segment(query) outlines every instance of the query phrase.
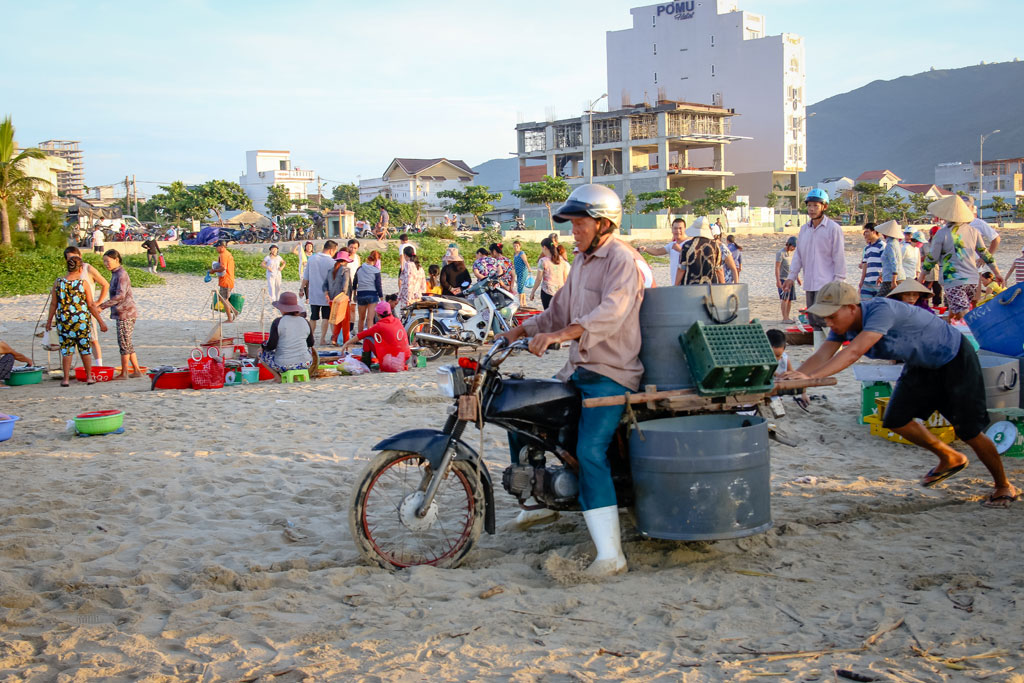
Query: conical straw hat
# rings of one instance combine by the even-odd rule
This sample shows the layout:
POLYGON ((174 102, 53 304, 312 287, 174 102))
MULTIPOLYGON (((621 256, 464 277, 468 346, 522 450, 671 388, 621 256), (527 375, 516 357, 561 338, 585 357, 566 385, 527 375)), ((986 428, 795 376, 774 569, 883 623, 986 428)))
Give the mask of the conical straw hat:
POLYGON ((960 196, 956 195, 951 195, 930 203, 927 210, 934 216, 953 223, 965 223, 974 220, 974 214, 960 196))
POLYGON ((894 220, 889 220, 875 227, 876 232, 885 236, 900 239, 904 236, 903 235, 898 222, 894 220))

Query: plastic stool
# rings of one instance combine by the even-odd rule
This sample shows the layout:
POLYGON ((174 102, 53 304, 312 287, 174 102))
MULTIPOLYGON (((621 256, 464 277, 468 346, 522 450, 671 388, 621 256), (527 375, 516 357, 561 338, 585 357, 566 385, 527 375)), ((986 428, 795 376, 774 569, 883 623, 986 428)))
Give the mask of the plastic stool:
POLYGON ((307 369, 299 369, 283 372, 281 379, 282 383, 305 382, 311 381, 310 380, 309 374, 307 369))

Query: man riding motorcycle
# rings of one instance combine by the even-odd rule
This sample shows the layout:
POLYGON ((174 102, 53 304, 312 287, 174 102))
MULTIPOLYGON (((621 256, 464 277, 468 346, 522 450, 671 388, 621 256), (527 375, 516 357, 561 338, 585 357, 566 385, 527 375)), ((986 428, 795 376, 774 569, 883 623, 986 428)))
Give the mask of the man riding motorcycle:
MULTIPOLYGON (((638 391, 644 367, 638 359, 641 343, 639 316, 644 287, 634 259, 643 258, 631 247, 612 234, 621 222, 622 206, 616 192, 599 184, 587 184, 576 189, 553 217, 556 222, 570 222, 578 254, 565 284, 555 295, 547 311, 529 318, 524 324, 500 335, 510 342, 530 335, 529 351, 539 356, 551 345, 571 340, 568 364, 555 376, 574 385, 583 399, 638 391)), ((627 571, 627 562, 622 552, 617 503, 610 466, 606 453, 624 409, 624 405, 581 409, 575 455, 580 464, 580 501, 587 527, 598 554, 586 571, 593 576, 607 576, 627 571)), ((521 528, 552 520, 559 513, 543 509, 522 511, 515 523, 521 528)), ((519 446, 510 439, 512 462, 518 462, 519 446)))

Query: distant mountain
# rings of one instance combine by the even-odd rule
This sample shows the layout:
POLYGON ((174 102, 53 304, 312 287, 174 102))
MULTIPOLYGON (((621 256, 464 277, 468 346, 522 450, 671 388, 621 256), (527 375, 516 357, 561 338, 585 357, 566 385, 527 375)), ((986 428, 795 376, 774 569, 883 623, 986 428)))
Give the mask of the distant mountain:
POLYGON ((933 183, 936 163, 979 160, 979 135, 999 129, 1000 133, 986 140, 984 150, 985 159, 1020 157, 1024 155, 1024 62, 1008 62, 945 70, 935 70, 886 81, 875 81, 855 90, 828 98, 806 108, 816 116, 807 119, 808 169, 801 177, 801 184, 807 185, 826 177, 843 176, 856 178, 862 171, 888 168, 909 183, 933 183))

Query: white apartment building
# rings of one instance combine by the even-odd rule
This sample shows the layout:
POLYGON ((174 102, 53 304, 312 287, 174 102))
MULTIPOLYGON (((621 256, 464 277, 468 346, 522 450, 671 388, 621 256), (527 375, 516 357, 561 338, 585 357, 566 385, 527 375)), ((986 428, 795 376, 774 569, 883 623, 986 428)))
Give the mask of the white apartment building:
MULTIPOLYGON (((36 180, 33 184, 36 193, 32 196, 29 211, 22 212, 16 228, 20 230, 28 230, 31 212, 48 202, 59 204, 58 195, 61 177, 73 171, 73 164, 65 158, 56 155, 48 154, 41 159, 27 158, 20 163, 19 168, 27 176, 36 180)), ((15 142, 14 155, 20 154, 20 150, 15 142)))
MULTIPOLYGON (((790 33, 768 36, 764 16, 739 10, 736 0, 687 0, 632 8, 633 28, 607 32, 607 69, 609 110, 645 103, 656 104, 663 101, 699 102, 734 110, 737 116, 732 125, 732 134, 750 139, 736 141, 729 149, 729 167, 735 174, 732 182, 756 204, 770 191, 790 200, 798 200, 797 174, 806 166, 805 53, 803 37, 790 33)), ((704 157, 696 156, 698 165, 711 165, 704 157)))
POLYGON ((307 184, 315 182, 315 171, 293 168, 289 150, 252 150, 246 152, 246 173, 240 176, 239 183, 253 203, 254 211, 268 215, 265 203, 269 186, 282 185, 287 188, 291 199, 307 199, 307 184))
POLYGON ((433 224, 445 214, 444 200, 436 195, 445 190, 463 190, 473 183, 473 177, 477 174, 463 161, 444 158, 424 159, 394 158, 381 177, 359 181, 359 201, 364 204, 380 195, 400 203, 424 202, 424 208, 420 216, 433 224))
MULTIPOLYGON (((1005 196, 1024 192, 1024 158, 984 160, 983 186, 984 194, 996 193, 1005 196)), ((935 185, 954 193, 965 192, 977 198, 979 186, 978 162, 950 162, 938 164, 935 169, 935 185)))

